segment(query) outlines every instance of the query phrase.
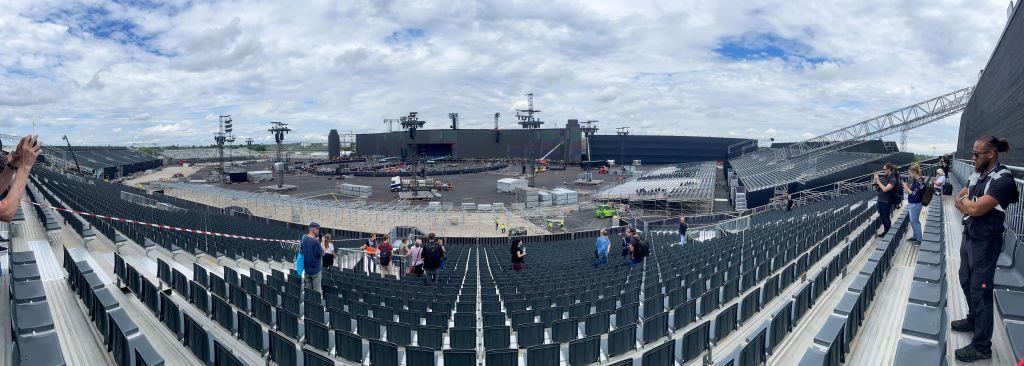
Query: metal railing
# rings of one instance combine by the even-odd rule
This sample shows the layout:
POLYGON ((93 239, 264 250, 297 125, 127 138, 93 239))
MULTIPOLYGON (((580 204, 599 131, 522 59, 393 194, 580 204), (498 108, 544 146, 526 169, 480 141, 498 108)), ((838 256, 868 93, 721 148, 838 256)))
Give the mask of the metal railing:
POLYGON ((340 248, 335 251, 336 255, 335 264, 344 269, 352 269, 367 275, 384 277, 388 276, 400 279, 408 275, 407 271, 408 265, 406 256, 396 254, 392 254, 391 263, 386 267, 380 265, 380 258, 378 254, 370 254, 360 249, 340 248))

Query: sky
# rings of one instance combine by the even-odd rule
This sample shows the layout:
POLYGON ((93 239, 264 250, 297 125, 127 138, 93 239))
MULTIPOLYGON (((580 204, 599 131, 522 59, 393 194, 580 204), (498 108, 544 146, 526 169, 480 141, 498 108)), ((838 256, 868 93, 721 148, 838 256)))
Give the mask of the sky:
MULTIPOLYGON (((616 127, 629 126, 633 134, 720 136, 799 141, 961 88, 975 85, 1007 21, 1007 0, 937 0, 767 1, 763 0, 689 1, 360 1, 102 1, 0 0, 0 129, 0 133, 21 135, 36 131, 46 143, 60 143, 64 134, 75 144, 98 145, 151 144, 211 144, 219 114, 232 114, 236 135, 270 143, 269 121, 286 121, 294 130, 285 141, 325 141, 329 129, 355 133, 385 131, 383 120, 416 111, 429 128, 448 128, 448 112, 459 112, 462 128, 491 128, 497 111, 503 128, 515 128, 514 109, 526 107, 525 93, 532 93, 546 127, 564 126, 566 119, 598 120, 599 134, 613 134, 616 127)), ((955 150, 959 114, 910 132, 907 148, 920 154, 955 150)))

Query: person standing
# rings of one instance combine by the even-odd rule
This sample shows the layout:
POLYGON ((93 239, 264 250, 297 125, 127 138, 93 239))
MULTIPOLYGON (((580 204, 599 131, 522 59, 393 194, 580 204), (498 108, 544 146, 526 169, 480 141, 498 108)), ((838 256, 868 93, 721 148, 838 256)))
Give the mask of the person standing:
POLYGON ((610 250, 610 241, 608 237, 608 233, 606 229, 602 229, 600 232, 600 236, 597 238, 595 246, 596 265, 603 265, 608 263, 608 257, 610 250))
POLYGON ((417 239, 414 241, 414 245, 409 251, 408 258, 409 264, 409 268, 407 271, 408 274, 415 276, 422 276, 423 274, 422 245, 421 239, 417 239))
POLYGON ((38 140, 38 135, 28 135, 20 140, 13 153, 0 161, 0 199, 0 221, 10 223, 14 219, 25 193, 30 171, 41 152, 42 145, 38 140))
POLYGON ((632 237, 630 247, 630 253, 633 255, 630 263, 630 267, 642 264, 644 260, 650 251, 649 244, 644 241, 636 230, 637 229, 630 229, 630 233, 632 237))
POLYGON ((789 193, 785 193, 786 207, 786 211, 792 211, 795 202, 792 198, 789 193))
POLYGON ((522 271, 525 258, 525 250, 521 238, 517 238, 513 240, 512 245, 510 250, 511 254, 511 261, 513 270, 518 271, 516 272, 522 271))
POLYGON ((893 174, 893 170, 895 170, 895 165, 888 163, 883 166, 883 171, 874 173, 874 184, 878 191, 876 199, 876 208, 879 216, 878 219, 884 229, 877 235, 880 237, 885 235, 891 228, 891 214, 894 191, 896 183, 893 174))
POLYGON ((917 163, 913 163, 909 169, 908 174, 910 178, 910 183, 905 182, 901 182, 906 192, 908 192, 908 206, 910 223, 912 228, 913 236, 907 241, 913 241, 917 243, 921 243, 922 234, 921 230, 920 213, 923 207, 922 200, 926 189, 926 184, 924 179, 921 175, 921 166, 917 163))
POLYGON ((320 231, 320 225, 315 222, 310 223, 307 235, 303 236, 300 249, 303 256, 303 272, 306 287, 322 293, 321 279, 322 281, 322 257, 324 253, 323 247, 321 243, 317 238, 320 231))
POLYGON ((1009 150, 1009 144, 1006 139, 998 139, 992 136, 985 136, 975 141, 972 151, 975 172, 969 178, 969 186, 964 188, 958 193, 954 202, 957 209, 965 215, 963 240, 960 249, 960 267, 958 271, 960 284, 967 300, 968 310, 966 318, 951 322, 951 330, 959 332, 973 332, 971 343, 955 351, 957 361, 968 362, 991 358, 991 341, 994 320, 993 305, 993 278, 1005 230, 1004 223, 1008 206, 1019 201, 1019 193, 1010 170, 999 163, 999 154, 1009 150))
POLYGON ((688 226, 685 221, 685 216, 680 216, 679 221, 679 231, 678 229, 679 237, 679 246, 682 248, 686 243, 688 226))
POLYGON ((394 249, 390 243, 388 235, 385 235, 383 241, 378 247, 379 256, 379 260, 381 268, 381 275, 392 275, 392 255, 394 249))
POLYGON ((437 279, 437 275, 444 255, 444 248, 438 243, 434 233, 429 233, 421 255, 423 258, 423 269, 426 277, 424 282, 435 283, 437 279))
POLYGON ((377 234, 372 233, 369 239, 365 242, 361 248, 365 252, 365 257, 366 267, 369 273, 374 273, 377 269, 377 260, 376 256, 378 251, 378 245, 377 234))
POLYGON ((333 266, 335 257, 335 247, 334 247, 331 235, 329 233, 325 233, 322 238, 322 242, 324 250, 323 263, 323 267, 326 268, 333 266))

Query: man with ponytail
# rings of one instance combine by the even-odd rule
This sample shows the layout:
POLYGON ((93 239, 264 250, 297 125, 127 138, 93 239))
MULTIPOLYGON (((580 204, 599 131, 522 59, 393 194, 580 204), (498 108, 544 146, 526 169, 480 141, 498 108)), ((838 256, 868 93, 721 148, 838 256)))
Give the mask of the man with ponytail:
POLYGON ((999 162, 999 154, 1009 151, 1009 144, 1006 139, 985 136, 974 142, 972 154, 976 172, 969 177, 969 184, 955 197, 955 207, 964 214, 964 232, 960 250, 959 280, 968 304, 968 313, 964 319, 952 321, 951 329, 958 332, 973 332, 971 344, 955 351, 956 360, 968 362, 991 358, 991 341, 994 320, 993 305, 993 279, 1003 240, 1005 211, 1009 205, 1018 201, 1019 194, 1011 172, 999 162))

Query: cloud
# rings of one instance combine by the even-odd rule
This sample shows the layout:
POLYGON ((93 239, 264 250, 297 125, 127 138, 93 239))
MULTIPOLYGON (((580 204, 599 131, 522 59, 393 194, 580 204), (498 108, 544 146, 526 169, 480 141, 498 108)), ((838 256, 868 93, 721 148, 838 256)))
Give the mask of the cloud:
MULTIPOLYGON (((268 121, 287 121, 295 130, 292 139, 318 140, 330 130, 378 133, 386 128, 381 121, 417 110, 429 128, 446 128, 448 112, 459 112, 463 128, 490 128, 498 111, 504 128, 514 128, 513 110, 526 104, 524 94, 533 92, 545 126, 563 125, 566 119, 599 120, 600 133, 614 133, 614 127, 629 126, 634 133, 756 137, 768 134, 783 142, 811 137, 974 83, 1006 22, 1004 1, 895 2, 880 0, 826 2, 761 0, 740 2, 674 1, 554 1, 396 2, 361 0, 348 2, 218 1, 121 2, 104 0, 23 2, 0 0, 6 10, 0 16, 0 118, 9 133, 27 133, 37 120, 45 141, 57 141, 62 134, 94 144, 118 144, 144 140, 170 144, 208 144, 218 114, 233 114, 238 135, 266 142, 268 121)), ((953 149, 958 123, 955 116, 910 132, 911 149, 953 149)))

